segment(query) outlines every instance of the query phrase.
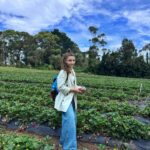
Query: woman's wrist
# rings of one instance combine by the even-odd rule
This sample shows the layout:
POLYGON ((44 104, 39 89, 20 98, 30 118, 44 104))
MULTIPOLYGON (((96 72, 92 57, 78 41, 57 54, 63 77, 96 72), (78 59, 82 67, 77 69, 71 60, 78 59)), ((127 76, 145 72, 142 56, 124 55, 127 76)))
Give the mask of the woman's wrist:
POLYGON ((70 88, 70 92, 75 92, 75 88, 70 88))

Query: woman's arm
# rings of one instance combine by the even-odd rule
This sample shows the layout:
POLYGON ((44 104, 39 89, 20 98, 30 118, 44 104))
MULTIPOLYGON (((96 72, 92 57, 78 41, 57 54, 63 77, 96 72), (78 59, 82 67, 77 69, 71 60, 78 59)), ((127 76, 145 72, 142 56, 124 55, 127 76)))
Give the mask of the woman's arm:
POLYGON ((66 71, 62 70, 61 70, 58 76, 57 81, 57 86, 59 91, 60 91, 65 95, 66 95, 70 92, 78 93, 82 93, 82 92, 78 86, 70 88, 65 85, 66 79, 67 79, 67 75, 66 71))
POLYGON ((83 92, 79 89, 81 88, 75 87, 74 88, 70 88, 70 92, 78 93, 82 93, 83 92))

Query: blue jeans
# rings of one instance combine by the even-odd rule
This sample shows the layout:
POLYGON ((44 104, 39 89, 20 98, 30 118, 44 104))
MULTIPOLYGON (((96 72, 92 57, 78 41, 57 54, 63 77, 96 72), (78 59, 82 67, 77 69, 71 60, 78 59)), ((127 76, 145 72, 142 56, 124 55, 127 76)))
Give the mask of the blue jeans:
POLYGON ((62 146, 63 150, 77 150, 77 142, 76 131, 77 119, 76 115, 75 106, 74 99, 73 99, 67 111, 68 112, 62 112, 62 126, 60 138, 60 143, 62 146))

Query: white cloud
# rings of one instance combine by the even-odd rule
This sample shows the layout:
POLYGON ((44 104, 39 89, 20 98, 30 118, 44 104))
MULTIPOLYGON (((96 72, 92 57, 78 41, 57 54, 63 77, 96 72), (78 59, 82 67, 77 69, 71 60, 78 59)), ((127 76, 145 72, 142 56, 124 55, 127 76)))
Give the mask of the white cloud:
POLYGON ((16 0, 10 1, 4 0, 0 0, 0 11, 1 9, 0 19, 3 23, 7 29, 12 29, 20 31, 26 31, 31 33, 35 33, 41 30, 41 29, 48 28, 48 26, 57 24, 58 23, 64 18, 62 17, 70 18, 76 10, 74 8, 75 4, 77 9, 79 4, 82 4, 82 0, 50 0, 30 0, 32 1, 26 0, 16 0))
POLYGON ((144 35, 150 36, 150 9, 145 9, 147 10, 141 10, 125 11, 124 10, 123 15, 127 20, 128 18, 128 23, 129 27, 134 29, 137 30, 139 34, 144 35))
POLYGON ((141 43, 142 47, 140 48, 142 48, 146 45, 150 43, 150 41, 148 40, 143 40, 141 43))
MULTIPOLYGON (((133 39, 140 38, 144 35, 150 36, 150 9, 144 9, 144 7, 137 7, 139 8, 134 10, 130 10, 126 7, 114 10, 110 8, 116 8, 119 2, 111 1, 107 8, 103 5, 104 1, 102 0, 43 0, 15 0, 11 1, 5 0, 0 0, 0 21, 6 29, 13 29, 19 31, 25 31, 34 34, 38 32, 43 29, 49 29, 49 27, 54 27, 60 23, 64 19, 65 21, 62 26, 59 26, 60 30, 66 32, 69 37, 78 44, 81 49, 86 50, 88 46, 88 41, 91 37, 90 32, 89 34, 88 27, 92 25, 96 26, 101 29, 101 23, 103 19, 98 20, 93 17, 100 15, 107 17, 106 26, 107 28, 107 20, 108 24, 120 18, 125 18, 128 22, 128 26, 124 26, 125 30, 121 33, 121 29, 117 35, 110 36, 106 34, 106 40, 108 43, 110 48, 113 49, 120 47, 121 42, 122 38, 127 30, 128 37, 135 38, 133 39), (129 34, 127 27, 138 31, 138 34, 136 35, 129 34), (85 16, 91 16, 89 19, 85 19, 85 16), (72 26, 73 32, 70 32, 70 30, 72 26), (67 32, 67 28, 69 28, 68 33, 67 32)), ((106 3, 110 2, 110 0, 107 0, 106 3)), ((112 34, 115 32, 112 29, 112 34)), ((111 27, 109 26, 110 29, 113 25, 111 27)), ((126 0, 121 0, 124 1, 126 0)))
POLYGON ((108 43, 107 47, 111 50, 113 51, 116 50, 121 47, 122 38, 118 35, 107 35, 106 38, 106 40, 108 43))
POLYGON ((117 44, 117 40, 116 43, 114 43, 111 45, 107 47, 112 51, 115 51, 121 47, 121 42, 118 42, 117 44))
POLYGON ((149 13, 150 15, 150 10, 146 9, 148 10, 138 10, 130 11, 126 11, 123 13, 124 17, 129 18, 127 19, 133 23, 136 23, 140 25, 149 25, 150 23, 150 17, 149 13))

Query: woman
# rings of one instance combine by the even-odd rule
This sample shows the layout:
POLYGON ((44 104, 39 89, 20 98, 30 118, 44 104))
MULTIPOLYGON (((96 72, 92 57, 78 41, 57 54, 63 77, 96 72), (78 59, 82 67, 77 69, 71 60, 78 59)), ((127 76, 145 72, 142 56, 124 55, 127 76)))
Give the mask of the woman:
POLYGON ((85 88, 81 87, 82 86, 77 86, 76 81, 76 75, 73 68, 75 64, 75 57, 73 53, 69 52, 68 52, 63 55, 62 66, 62 68, 59 73, 58 76, 57 81, 57 85, 59 92, 56 98, 54 108, 58 110, 58 111, 62 111, 62 126, 60 138, 60 143, 62 146, 63 150, 77 150, 77 144, 76 129, 77 121, 76 117, 77 105, 77 93, 81 93, 85 92, 85 88))

